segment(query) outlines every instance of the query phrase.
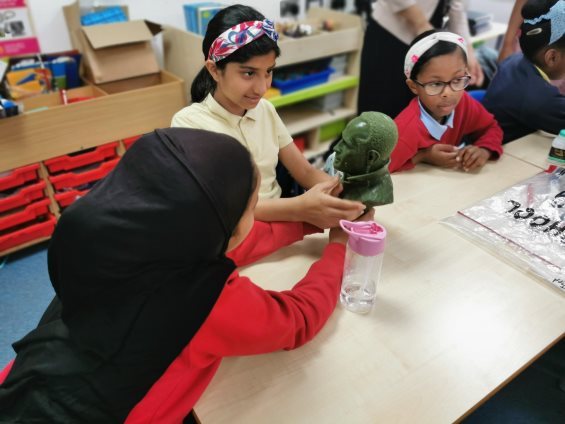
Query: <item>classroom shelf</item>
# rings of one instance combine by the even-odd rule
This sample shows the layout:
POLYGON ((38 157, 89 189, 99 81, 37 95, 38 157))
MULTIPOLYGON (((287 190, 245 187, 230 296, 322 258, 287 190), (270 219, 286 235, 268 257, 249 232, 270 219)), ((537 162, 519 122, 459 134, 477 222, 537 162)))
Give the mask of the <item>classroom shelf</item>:
POLYGON ((303 132, 318 128, 323 125, 340 119, 351 117, 356 115, 356 109, 352 107, 344 107, 336 109, 330 112, 323 112, 304 105, 300 105, 294 107, 278 111, 281 118, 287 127, 291 135, 296 135, 303 132))
POLYGON ((320 84, 284 95, 273 97, 268 100, 277 108, 291 105, 322 96, 338 91, 357 87, 359 83, 359 76, 342 76, 328 82, 320 84))

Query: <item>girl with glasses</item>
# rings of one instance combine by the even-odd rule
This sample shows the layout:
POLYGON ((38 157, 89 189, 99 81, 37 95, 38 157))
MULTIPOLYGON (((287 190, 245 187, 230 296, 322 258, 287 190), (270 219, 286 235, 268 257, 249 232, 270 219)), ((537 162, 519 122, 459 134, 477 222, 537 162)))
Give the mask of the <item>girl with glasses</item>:
POLYGON ((413 41, 405 58, 404 71, 407 86, 416 97, 410 103, 395 119, 399 133, 398 143, 392 154, 389 168, 391 172, 410 169, 419 162, 423 162, 442 167, 470 171, 481 168, 489 159, 497 159, 502 153, 502 132, 492 115, 487 112, 482 105, 464 91, 471 79, 468 71, 466 43, 462 37, 454 33, 431 30, 424 33, 413 41))

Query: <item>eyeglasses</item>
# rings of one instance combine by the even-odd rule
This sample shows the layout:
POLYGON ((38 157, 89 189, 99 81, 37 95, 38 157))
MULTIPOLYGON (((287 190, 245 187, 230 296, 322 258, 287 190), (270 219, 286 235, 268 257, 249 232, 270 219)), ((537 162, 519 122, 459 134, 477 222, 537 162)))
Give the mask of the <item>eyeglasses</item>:
POLYGON ((413 80, 414 82, 424 88, 427 95, 433 96, 441 94, 444 90, 448 84, 453 91, 461 91, 465 89, 469 84, 471 77, 470 75, 465 75, 465 76, 452 79, 452 80, 447 82, 439 81, 427 83, 422 83, 416 80, 413 80))

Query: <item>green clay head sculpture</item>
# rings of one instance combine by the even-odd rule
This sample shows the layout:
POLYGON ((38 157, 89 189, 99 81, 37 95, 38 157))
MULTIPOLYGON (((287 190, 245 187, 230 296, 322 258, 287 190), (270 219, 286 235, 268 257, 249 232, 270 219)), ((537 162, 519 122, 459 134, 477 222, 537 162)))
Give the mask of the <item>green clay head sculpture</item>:
POLYGON ((389 116, 378 112, 363 112, 361 115, 350 121, 342 133, 342 139, 334 148, 335 153, 334 168, 342 172, 344 189, 342 197, 348 199, 361 201, 368 207, 392 203, 393 199, 392 183, 388 169, 390 155, 397 143, 398 135, 396 124, 389 116))

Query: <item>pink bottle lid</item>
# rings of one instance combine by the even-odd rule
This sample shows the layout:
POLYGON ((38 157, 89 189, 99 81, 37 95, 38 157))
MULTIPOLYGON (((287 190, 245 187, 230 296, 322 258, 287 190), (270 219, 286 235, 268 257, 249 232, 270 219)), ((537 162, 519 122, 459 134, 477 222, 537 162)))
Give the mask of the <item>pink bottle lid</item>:
POLYGON ((361 221, 353 222, 345 220, 340 220, 340 226, 349 235, 348 244, 354 252, 363 256, 374 256, 383 252, 384 251, 386 235, 386 229, 382 226, 373 221, 361 221))

